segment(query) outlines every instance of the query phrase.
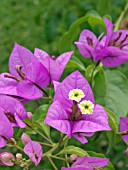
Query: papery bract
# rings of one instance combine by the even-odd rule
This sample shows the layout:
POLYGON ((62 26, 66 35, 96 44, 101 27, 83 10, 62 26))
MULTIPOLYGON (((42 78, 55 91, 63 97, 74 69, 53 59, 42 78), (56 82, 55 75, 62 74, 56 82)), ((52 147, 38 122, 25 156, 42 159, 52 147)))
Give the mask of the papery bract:
POLYGON ((54 97, 54 101, 50 107, 47 114, 45 121, 45 123, 66 134, 70 137, 74 136, 76 138, 83 143, 87 143, 87 139, 83 137, 86 136, 92 136, 95 132, 105 130, 111 130, 108 124, 108 117, 103 107, 97 104, 95 104, 93 93, 88 83, 85 78, 81 75, 79 71, 76 71, 63 80, 63 82, 59 84, 56 88, 55 96, 54 97), (94 105, 94 109, 92 113, 93 114, 82 114, 77 102, 69 99, 69 91, 74 89, 81 89, 86 97, 83 97, 79 103, 82 101, 88 100, 92 102, 94 105))
POLYGON ((15 44, 14 48, 10 56, 9 61, 9 66, 10 74, 4 73, 0 76, 0 94, 6 94, 14 96, 18 96, 24 99, 33 100, 37 99, 41 97, 42 97, 42 88, 46 87, 49 83, 50 81, 50 77, 48 72, 44 65, 40 62, 38 60, 29 50, 15 43, 15 44), (4 92, 3 90, 4 87, 4 92))
POLYGON ((77 157, 76 162, 73 163, 71 167, 72 168, 68 168, 62 167, 61 170, 68 170, 66 169, 73 170, 95 170, 93 169, 97 170, 101 167, 102 167, 106 166, 109 160, 108 158, 103 158, 93 157, 86 156, 82 157, 77 157))
POLYGON ((0 95, 0 110, 2 110, 10 122, 11 122, 12 126, 17 126, 21 128, 25 128, 26 126, 27 125, 23 122, 21 121, 24 120, 26 118, 27 114, 25 109, 22 103, 16 99, 9 96, 4 95, 0 95))
POLYGON ((4 166, 13 166, 14 164, 12 160, 12 159, 15 160, 15 158, 13 154, 9 152, 5 151, 2 151, 1 149, 0 154, 0 164, 4 166))
POLYGON ((112 32, 113 26, 111 22, 106 18, 104 18, 104 20, 106 24, 107 33, 105 37, 99 42, 98 50, 96 49, 95 48, 95 53, 98 53, 96 57, 95 58, 96 61, 100 61, 101 60, 104 66, 109 67, 115 67, 120 65, 128 60, 128 31, 126 30, 119 30, 115 32, 112 32))
POLYGON ((31 160, 31 161, 35 163, 36 166, 39 164, 42 158, 42 149, 41 145, 37 142, 31 140, 25 145, 24 150, 25 154, 27 154, 31 160))
POLYGON ((0 108, 0 148, 4 147, 6 144, 6 139, 11 138, 13 135, 13 129, 11 124, 7 117, 6 117, 4 113, 0 108))
POLYGON ((29 136, 25 133, 23 133, 21 137, 21 138, 23 145, 25 145, 31 140, 30 136, 29 136))
POLYGON ((126 132, 126 134, 122 135, 123 140, 128 144, 128 117, 120 117, 120 132, 126 132))
POLYGON ((56 80, 57 82, 60 78, 64 70, 64 69, 70 58, 73 53, 73 51, 69 52, 66 52, 62 54, 55 60, 48 55, 50 54, 48 54, 44 51, 37 48, 35 48, 34 54, 39 60, 47 69, 50 75, 51 79, 51 81, 56 80))
POLYGON ((96 36, 95 37, 94 33, 88 30, 83 30, 80 35, 79 41, 74 43, 77 45, 77 46, 82 56, 86 57, 87 58, 91 58, 89 57, 93 56, 94 51, 95 47, 95 44, 96 46, 98 40, 96 36))

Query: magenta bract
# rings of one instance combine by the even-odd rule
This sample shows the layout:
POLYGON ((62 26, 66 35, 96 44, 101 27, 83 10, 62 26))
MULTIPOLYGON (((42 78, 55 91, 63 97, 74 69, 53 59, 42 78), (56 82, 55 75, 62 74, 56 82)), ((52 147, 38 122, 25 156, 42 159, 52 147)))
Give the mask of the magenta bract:
POLYGON ((27 154, 31 160, 31 161, 35 163, 36 166, 39 164, 42 158, 42 149, 41 145, 37 142, 31 140, 25 145, 24 150, 25 154, 27 154))
POLYGON ((7 117, 6 117, 4 113, 0 108, 0 148, 4 147, 6 144, 6 139, 11 138, 13 135, 13 129, 11 124, 7 117))
POLYGON ((74 136, 76 138, 83 143, 86 143, 87 141, 84 136, 92 136, 95 132, 105 130, 111 130, 108 123, 108 117, 103 107, 99 105, 95 104, 94 99, 93 93, 90 86, 86 80, 80 73, 79 71, 76 71, 63 80, 64 81, 56 86, 56 91, 53 104, 51 105, 48 111, 45 121, 45 123, 51 126, 61 132, 66 134, 70 137, 74 136), (88 100, 92 102, 95 106, 92 114, 81 114, 81 112, 78 106, 79 103, 84 100, 88 100), (69 91, 73 89, 81 89, 84 93, 85 95, 80 102, 73 102, 75 101, 69 99, 69 91))
POLYGON ((60 55, 56 60, 50 57, 49 54, 48 54, 44 51, 37 48, 35 48, 34 54, 42 64, 46 67, 48 72, 49 72, 51 80, 52 82, 53 80, 57 81, 59 80, 64 70, 64 69, 70 58, 73 53, 73 51, 69 52, 66 52, 60 55))
POLYGON ((25 109, 22 103, 16 99, 9 96, 4 95, 0 95, 0 110, 2 110, 10 122, 11 122, 12 126, 17 126, 21 128, 25 128, 26 126, 27 125, 23 122, 21 121, 24 120, 27 116, 27 114, 25 109))
POLYGON ((50 80, 50 76, 47 70, 44 65, 40 62, 38 60, 29 50, 15 43, 14 49, 13 50, 10 56, 9 62, 9 66, 10 74, 5 73, 0 76, 0 93, 2 94, 6 94, 14 96, 18 96, 29 100, 34 100, 39 98, 42 97, 42 91, 41 89, 49 85, 50 80), (4 92, 3 90, 4 87, 4 92))
POLYGON ((93 169, 97 170, 101 167, 102 167, 106 166, 109 160, 108 158, 103 158, 93 157, 86 156, 82 157, 77 157, 76 162, 73 163, 71 167, 72 168, 66 168, 62 167, 61 170, 68 170, 66 169, 73 170, 95 170, 93 169))
POLYGON ((126 132, 127 130, 127 133, 126 134, 122 135, 123 140, 128 144, 128 117, 120 117, 120 132, 126 132))

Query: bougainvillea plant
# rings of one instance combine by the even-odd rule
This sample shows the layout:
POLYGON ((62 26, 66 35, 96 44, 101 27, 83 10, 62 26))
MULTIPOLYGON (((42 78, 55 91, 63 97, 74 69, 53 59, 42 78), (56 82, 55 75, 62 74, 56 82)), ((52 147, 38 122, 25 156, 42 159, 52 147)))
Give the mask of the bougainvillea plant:
MULTIPOLYGON (((106 29, 106 34, 101 32, 98 39, 95 34, 89 30, 85 29, 80 34, 79 40, 74 42, 76 48, 78 47, 80 54, 86 58, 91 59, 92 63, 91 67, 86 69, 86 75, 78 69, 72 70, 70 74, 66 75, 64 79, 62 75, 65 68, 72 59, 72 55, 74 55, 74 51, 67 51, 56 58, 54 56, 50 57, 50 55, 41 49, 35 48, 34 53, 22 46, 16 43, 15 44, 9 59, 9 73, 1 73, 0 76, 0 156, 0 164, 3 166, 13 166, 18 165, 25 170, 31 169, 31 165, 33 162, 37 168, 41 161, 49 161, 53 169, 70 170, 114 170, 114 167, 110 161, 108 154, 107 155, 96 153, 91 150, 86 148, 87 143, 91 143, 95 145, 95 141, 101 138, 108 138, 109 142, 111 142, 112 134, 121 136, 127 146, 128 144, 128 118, 123 115, 120 118, 120 129, 118 133, 118 126, 115 114, 111 111, 111 107, 106 104, 102 104, 101 100, 97 99, 98 94, 102 95, 102 91, 105 85, 102 82, 102 78, 100 72, 105 67, 115 67, 120 65, 128 60, 128 30, 113 30, 114 28, 112 23, 107 17, 99 20, 101 20, 106 29), (34 114, 25 108, 33 100, 38 103, 43 102, 43 105, 39 106, 34 114), (6 151, 10 147, 14 147, 16 152, 15 156, 11 151, 6 151), (96 78, 97 74, 100 74, 99 84, 97 86, 96 78), (53 159, 57 159, 59 163, 55 163, 53 159), (99 93, 95 92, 97 88, 99 93), (79 145, 75 145, 75 143, 79 143, 79 145)), ((44 168, 48 170, 48 167, 42 167, 44 168)), ((113 104, 116 101, 112 100, 113 104)))

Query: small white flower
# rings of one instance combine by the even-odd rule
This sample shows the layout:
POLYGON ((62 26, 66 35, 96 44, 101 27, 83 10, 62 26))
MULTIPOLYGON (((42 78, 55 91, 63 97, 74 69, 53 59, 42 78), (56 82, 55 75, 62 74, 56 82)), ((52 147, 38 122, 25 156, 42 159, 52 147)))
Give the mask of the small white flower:
POLYGON ((82 103, 81 101, 79 105, 78 103, 78 107, 80 108, 82 114, 92 114, 94 110, 94 104, 89 100, 83 100, 82 103))
POLYGON ((75 100, 73 101, 79 102, 84 96, 85 98, 85 96, 84 92, 80 89, 72 89, 74 90, 70 90, 69 95, 69 99, 71 100, 75 100))

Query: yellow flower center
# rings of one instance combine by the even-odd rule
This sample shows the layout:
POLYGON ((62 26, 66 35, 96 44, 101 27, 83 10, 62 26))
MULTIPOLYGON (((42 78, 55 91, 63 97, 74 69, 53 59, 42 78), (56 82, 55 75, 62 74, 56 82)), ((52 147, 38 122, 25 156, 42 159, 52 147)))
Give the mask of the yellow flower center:
POLYGON ((84 96, 85 98, 85 96, 84 92, 80 89, 72 89, 74 90, 70 90, 69 95, 69 99, 71 100, 75 100, 73 101, 79 102, 84 96))
POLYGON ((82 103, 81 101, 79 105, 78 103, 78 107, 80 108, 82 114, 92 114, 94 110, 94 104, 89 100, 83 100, 82 103))

